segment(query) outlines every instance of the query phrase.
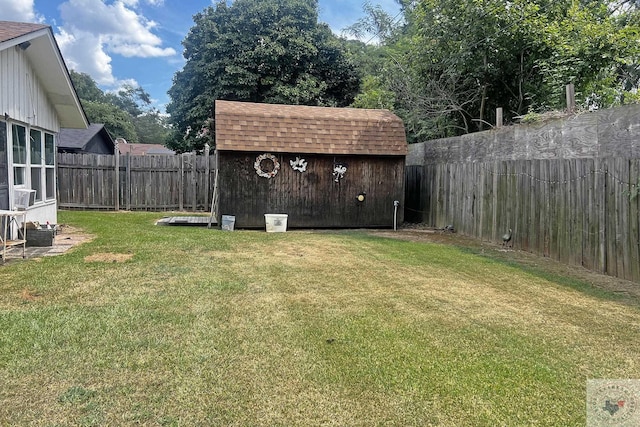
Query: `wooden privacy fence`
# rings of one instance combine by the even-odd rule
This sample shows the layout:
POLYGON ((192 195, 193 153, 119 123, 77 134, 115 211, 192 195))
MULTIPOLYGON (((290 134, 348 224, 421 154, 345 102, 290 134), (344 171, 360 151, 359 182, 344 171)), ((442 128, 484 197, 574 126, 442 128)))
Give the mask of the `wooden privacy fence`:
POLYGON ((206 211, 210 209, 211 195, 215 170, 215 161, 213 156, 190 153, 179 155, 119 155, 77 154, 65 154, 59 153, 57 158, 58 184, 58 204, 59 208, 80 209, 98 209, 105 210, 116 209, 162 211, 175 210, 206 211))
POLYGON ((513 246, 517 248, 614 276, 640 282, 640 159, 607 158, 591 159, 521 160, 431 164, 422 166, 407 166, 406 171, 405 220, 412 222, 424 222, 437 227, 453 224, 458 232, 488 241, 501 242, 501 237, 509 228, 513 229, 513 246))

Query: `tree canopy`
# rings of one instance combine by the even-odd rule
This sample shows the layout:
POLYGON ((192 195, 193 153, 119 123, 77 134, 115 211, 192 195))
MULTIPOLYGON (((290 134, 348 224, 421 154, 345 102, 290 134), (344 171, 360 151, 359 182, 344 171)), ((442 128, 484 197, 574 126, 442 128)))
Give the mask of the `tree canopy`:
POLYGON ((371 107, 388 104, 404 119, 411 141, 417 141, 466 133, 486 129, 495 123, 495 109, 502 106, 507 122, 532 113, 565 108, 564 88, 569 82, 575 85, 578 103, 585 108, 608 107, 635 100, 640 78, 638 59, 640 51, 638 9, 635 1, 614 2, 606 0, 489 0, 466 2, 455 0, 398 0, 404 11, 404 20, 401 24, 381 16, 381 11, 370 8, 367 16, 351 29, 376 31, 383 35, 378 49, 381 54, 376 70, 366 79, 354 106, 371 107))
POLYGON ((207 138, 197 138, 204 123, 211 123, 215 99, 257 102, 328 106, 348 106, 353 100, 359 88, 358 73, 345 51, 344 42, 335 36, 326 24, 318 23, 318 0, 236 0, 230 5, 224 0, 194 16, 194 25, 183 42, 185 62, 184 68, 176 73, 169 93, 171 101, 167 107, 173 125, 182 137, 171 146, 179 152, 201 147, 207 138))
POLYGON ((121 137, 132 143, 154 143, 165 144, 168 140, 170 133, 170 128, 166 120, 158 110, 150 107, 151 101, 150 96, 143 88, 125 85, 114 93, 110 92, 106 93, 100 89, 95 81, 87 73, 80 73, 70 70, 70 75, 79 98, 90 122, 95 123, 103 123, 113 138, 121 137))

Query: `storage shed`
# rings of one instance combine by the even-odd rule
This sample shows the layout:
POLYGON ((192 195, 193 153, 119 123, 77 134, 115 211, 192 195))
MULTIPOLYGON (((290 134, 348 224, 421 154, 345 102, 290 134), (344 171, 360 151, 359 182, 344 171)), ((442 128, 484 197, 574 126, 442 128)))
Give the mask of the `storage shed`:
POLYGON ((402 208, 394 209, 394 201, 403 206, 404 169, 407 145, 404 127, 400 118, 386 110, 279 105, 224 101, 215 102, 215 125, 218 166, 216 193, 218 223, 222 214, 235 216, 236 228, 257 228, 265 226, 264 214, 288 214, 288 227, 301 228, 319 228, 392 227, 396 211, 398 224, 403 220, 402 208))

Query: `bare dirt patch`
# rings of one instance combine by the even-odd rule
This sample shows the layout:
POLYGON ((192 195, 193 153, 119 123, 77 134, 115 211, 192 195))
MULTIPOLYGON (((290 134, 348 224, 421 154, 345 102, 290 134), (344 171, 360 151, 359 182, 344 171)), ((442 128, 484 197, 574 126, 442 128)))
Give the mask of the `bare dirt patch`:
POLYGON ((96 262, 117 263, 121 263, 125 262, 129 260, 133 257, 133 254, 109 253, 96 253, 98 254, 93 254, 86 257, 84 259, 85 262, 96 262))
POLYGON ((32 302, 37 300, 42 296, 39 292, 31 290, 30 290, 26 288, 24 289, 23 289, 20 296, 23 301, 25 301, 32 302))
POLYGON ((81 229, 76 227, 65 224, 60 224, 58 227, 58 234, 54 240, 54 244, 63 245, 75 246, 75 245, 93 240, 95 236, 92 235, 85 232, 81 229))
POLYGON ((417 242, 424 242, 450 245, 468 249, 474 252, 494 259, 511 262, 541 271, 583 281, 597 288, 615 293, 640 303, 640 284, 591 271, 579 266, 567 265, 547 257, 540 256, 535 254, 494 243, 479 240, 453 232, 417 226, 410 226, 405 228, 401 228, 396 231, 390 230, 372 230, 371 233, 378 236, 417 242))

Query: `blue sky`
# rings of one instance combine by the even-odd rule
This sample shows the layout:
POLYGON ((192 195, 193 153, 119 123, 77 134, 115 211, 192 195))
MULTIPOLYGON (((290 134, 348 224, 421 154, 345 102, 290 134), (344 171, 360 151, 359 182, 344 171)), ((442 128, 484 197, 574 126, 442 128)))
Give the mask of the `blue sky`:
MULTIPOLYGON (((0 0, 0 20, 43 23, 51 25, 67 65, 71 69, 91 75, 103 90, 114 90, 126 83, 140 86, 152 96, 155 106, 162 111, 169 100, 166 92, 171 87, 173 74, 184 65, 181 42, 193 24, 192 16, 215 2, 211 0, 0 0)), ((320 15, 319 20, 328 24, 336 34, 340 34, 342 29, 358 20, 362 15, 364 0, 319 0, 320 15)), ((399 7, 395 0, 371 0, 371 4, 377 4, 394 16, 398 13, 399 7)))

